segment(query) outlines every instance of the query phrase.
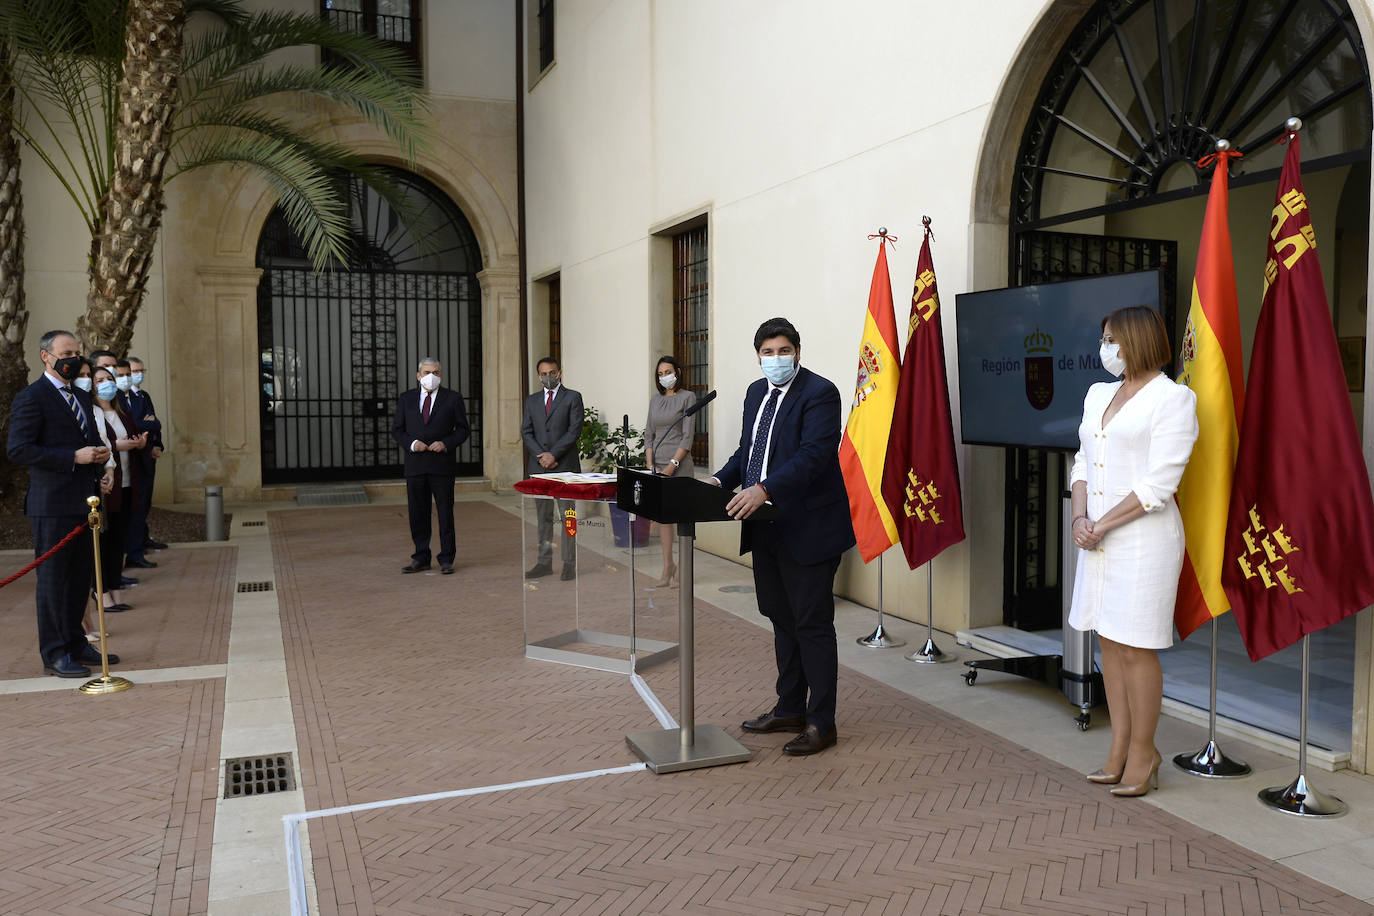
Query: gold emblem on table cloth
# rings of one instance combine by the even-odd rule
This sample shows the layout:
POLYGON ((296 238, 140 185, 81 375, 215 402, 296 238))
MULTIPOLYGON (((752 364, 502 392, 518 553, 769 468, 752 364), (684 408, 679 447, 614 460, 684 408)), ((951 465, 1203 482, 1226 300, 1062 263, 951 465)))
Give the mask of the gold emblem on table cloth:
POLYGON ((575 507, 571 507, 563 511, 565 528, 568 537, 572 538, 576 536, 577 530, 577 513, 575 507))
POLYGON ((1246 549, 1235 558, 1247 580, 1258 577, 1266 588, 1282 587, 1289 595, 1304 591, 1297 581, 1290 556, 1302 550, 1294 542, 1282 523, 1273 529, 1267 528, 1255 504, 1249 510, 1250 525, 1241 533, 1246 549))
POLYGON ((1025 369, 1025 388, 1028 401, 1036 410, 1044 410, 1049 406, 1053 398, 1054 389, 1052 348, 1053 338, 1037 328, 1035 332, 1025 337, 1023 343, 1026 350, 1025 369))
POLYGON ((879 354, 872 345, 865 341, 862 345, 857 375, 855 396, 852 406, 856 408, 879 387, 877 377, 883 369, 879 354))
POLYGON ((945 521, 940 514, 940 505, 939 501, 942 497, 934 481, 922 482, 919 475, 912 469, 908 469, 908 483, 905 487, 906 500, 903 505, 903 511, 908 518, 915 517, 920 521, 938 525, 945 521))

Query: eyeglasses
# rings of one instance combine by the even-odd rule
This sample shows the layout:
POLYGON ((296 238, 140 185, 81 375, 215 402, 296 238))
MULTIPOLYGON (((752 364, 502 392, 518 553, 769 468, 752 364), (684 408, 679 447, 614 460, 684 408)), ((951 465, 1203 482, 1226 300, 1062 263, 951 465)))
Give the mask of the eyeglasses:
POLYGON ((1100 338, 1100 344, 1108 346, 1112 345, 1116 343, 1115 339, 1112 336, 1108 335, 1100 338))

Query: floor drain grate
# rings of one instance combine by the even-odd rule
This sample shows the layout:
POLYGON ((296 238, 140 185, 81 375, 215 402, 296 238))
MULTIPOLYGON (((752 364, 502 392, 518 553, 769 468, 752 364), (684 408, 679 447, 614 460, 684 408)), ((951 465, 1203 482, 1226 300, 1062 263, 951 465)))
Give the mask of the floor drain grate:
POLYGON ((732 585, 719 587, 719 591, 723 593, 755 593, 755 587, 747 585, 732 585))
POLYGON ((349 486, 303 487, 297 490, 297 505, 311 507, 345 505, 367 505, 369 501, 365 488, 358 485, 349 486))
POLYGON ((225 780, 223 797, 227 799, 287 791, 295 788, 291 753, 270 755, 230 758, 224 761, 225 780))
POLYGON ((258 520, 256 521, 245 521, 241 523, 243 527, 263 527, 267 523, 263 520, 258 520))
POLYGON ((239 582, 236 589, 237 593, 269 592, 274 590, 273 582, 269 581, 261 581, 257 582, 239 582))

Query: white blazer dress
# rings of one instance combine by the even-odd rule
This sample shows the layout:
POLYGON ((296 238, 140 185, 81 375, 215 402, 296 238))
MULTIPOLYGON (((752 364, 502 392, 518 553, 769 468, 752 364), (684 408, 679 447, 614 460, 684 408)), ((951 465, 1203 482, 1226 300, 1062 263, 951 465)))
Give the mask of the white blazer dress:
POLYGON ((1101 418, 1122 382, 1092 384, 1085 398, 1079 449, 1071 473, 1071 486, 1079 480, 1087 482, 1086 514, 1094 521, 1134 492, 1147 514, 1107 533, 1093 550, 1079 550, 1069 625, 1079 630, 1096 630, 1100 636, 1134 647, 1160 649, 1173 645, 1173 615, 1184 552, 1184 529, 1174 496, 1198 435, 1195 392, 1160 373, 1127 401, 1104 428, 1101 418))

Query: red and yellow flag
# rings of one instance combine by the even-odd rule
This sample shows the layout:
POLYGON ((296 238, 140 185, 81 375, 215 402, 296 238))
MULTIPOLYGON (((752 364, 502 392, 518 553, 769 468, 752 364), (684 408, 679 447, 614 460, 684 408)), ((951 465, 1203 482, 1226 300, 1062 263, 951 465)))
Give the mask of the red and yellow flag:
POLYGON ((1252 352, 1226 536, 1222 581, 1251 659, 1259 660, 1374 603, 1374 505, 1317 255, 1317 241, 1301 180, 1298 134, 1290 132, 1269 233, 1263 300, 1252 352))
POLYGON ((879 241, 879 250, 872 279, 860 348, 855 392, 839 452, 858 547, 865 564, 897 542, 897 530, 892 516, 882 497, 881 486, 901 368, 891 284, 883 237, 879 241))
POLYGON ((1229 505, 1244 399, 1241 340, 1234 267, 1228 221, 1228 161, 1239 154, 1227 150, 1203 159, 1199 165, 1216 162, 1202 229, 1190 310, 1181 349, 1181 370, 1178 380, 1196 393, 1199 434, 1176 494, 1186 535, 1186 552, 1175 605, 1175 624, 1182 638, 1231 608, 1221 583, 1229 505))
POLYGON ((930 220, 926 216, 924 241, 919 254, 909 317, 907 344, 881 490, 897 526, 904 553, 911 569, 923 565, 947 547, 964 539, 961 493, 949 398, 939 299, 930 247, 930 220))

